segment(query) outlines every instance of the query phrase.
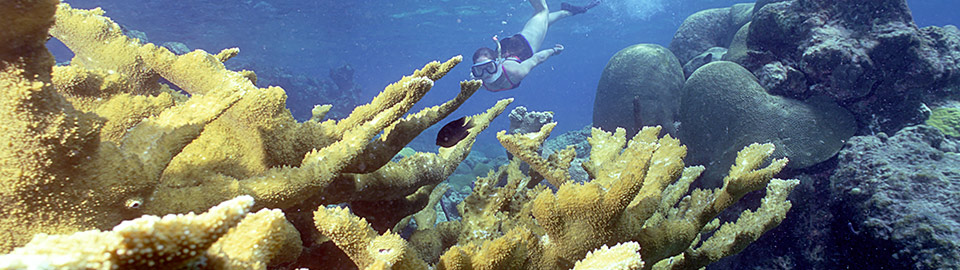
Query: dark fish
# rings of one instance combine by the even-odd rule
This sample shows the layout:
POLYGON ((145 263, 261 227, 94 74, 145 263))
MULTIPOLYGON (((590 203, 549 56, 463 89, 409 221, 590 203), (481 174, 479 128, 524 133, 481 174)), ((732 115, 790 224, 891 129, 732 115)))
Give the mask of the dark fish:
POLYGON ((452 147, 468 136, 473 125, 472 121, 467 120, 466 116, 464 116, 447 124, 438 132, 436 140, 436 145, 443 147, 452 147))

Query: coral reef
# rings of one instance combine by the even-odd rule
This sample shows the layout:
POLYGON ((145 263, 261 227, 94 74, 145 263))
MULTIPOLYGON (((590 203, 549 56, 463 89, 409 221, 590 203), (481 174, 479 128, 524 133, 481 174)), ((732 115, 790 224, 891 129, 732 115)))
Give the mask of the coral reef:
POLYGON ((906 128, 889 137, 884 134, 873 136, 859 136, 851 138, 839 156, 838 168, 830 179, 835 202, 840 210, 837 216, 842 218, 837 221, 843 229, 838 230, 841 247, 847 250, 869 248, 875 251, 868 254, 849 252, 840 257, 847 263, 855 263, 862 260, 872 260, 879 264, 902 268, 925 269, 956 269, 960 266, 960 203, 956 198, 960 191, 960 156, 957 142, 947 139, 936 128, 922 125, 906 128))
POLYGON ((592 251, 586 255, 584 259, 577 262, 573 268, 575 270, 584 270, 595 269, 600 270, 604 269, 609 270, 642 269, 644 264, 638 252, 640 248, 639 244, 635 242, 625 242, 612 247, 603 246, 596 250, 592 251))
POLYGON ((347 64, 334 68, 330 68, 327 74, 316 72, 327 76, 307 74, 281 66, 274 66, 259 62, 250 62, 248 58, 246 62, 229 62, 225 63, 229 69, 235 69, 257 70, 257 79, 255 84, 262 87, 269 86, 277 86, 282 87, 290 98, 286 101, 294 118, 301 121, 308 120, 312 115, 310 110, 314 105, 314 101, 321 100, 327 103, 336 105, 329 109, 325 116, 329 119, 343 119, 351 113, 353 108, 366 102, 361 96, 364 90, 362 85, 355 81, 354 70, 347 64))
POLYGON ((358 268, 363 269, 427 269, 427 265, 422 261, 399 235, 389 232, 379 236, 365 220, 352 215, 348 209, 338 207, 330 208, 321 207, 314 213, 316 226, 322 234, 331 238, 333 242, 351 258, 358 268))
POLYGON ((726 48, 720 47, 712 47, 701 53, 695 56, 688 61, 683 65, 683 70, 685 78, 689 78, 695 70, 704 65, 711 62, 718 61, 724 58, 728 51, 726 48))
MULTIPOLYGON (((793 254, 782 254, 780 262, 790 262, 794 267, 809 268, 817 265, 833 268, 849 267, 866 261, 892 268, 956 269, 955 212, 939 210, 955 208, 949 195, 956 165, 955 144, 931 127, 910 127, 925 121, 947 134, 954 132, 953 105, 959 80, 957 69, 960 62, 960 30, 953 26, 918 28, 905 0, 858 1, 796 0, 762 0, 756 2, 751 21, 741 27, 732 38, 725 60, 736 62, 756 76, 761 91, 810 103, 836 103, 851 113, 857 122, 856 134, 871 135, 850 139, 837 159, 830 159, 837 144, 847 139, 839 136, 823 140, 831 145, 810 162, 826 161, 798 172, 805 182, 804 194, 822 193, 808 199, 790 198, 823 210, 802 211, 816 217, 790 227, 796 231, 782 232, 779 236, 805 234, 817 241, 783 241, 778 250, 794 250, 793 254), (833 193, 825 193, 825 182, 833 182, 833 193), (874 250, 869 253, 856 252, 864 249, 874 250), (819 218, 828 214, 837 218, 819 218), (819 244, 804 246, 798 242, 819 244)), ((780 120, 790 127, 771 137, 785 138, 779 134, 790 134, 809 139, 823 139, 822 129, 790 130, 810 120, 792 119, 780 120)), ((698 158, 704 141, 715 146, 715 139, 698 142, 695 138, 681 136, 691 147, 691 156, 695 162, 714 162, 715 157, 698 158)), ((686 120, 700 120, 701 116, 680 114, 684 117, 681 134, 694 123, 686 120)), ((792 166, 804 164, 804 155, 789 155, 792 166)), ((714 127, 699 129, 700 135, 728 131, 714 127)), ((810 140, 802 145, 826 146, 818 141, 810 140)), ((714 42, 714 36, 704 36, 700 43, 714 42)), ((756 108, 742 104, 737 106, 745 112, 756 108)), ((791 149, 788 143, 774 141, 784 149, 791 149)), ((766 140, 751 138, 744 143, 766 140)), ((742 116, 731 123, 743 122, 742 116)), ((772 131, 776 128, 752 129, 772 131)))
MULTIPOLYGON (((27 245, 16 249, 8 255, 0 255, 0 269, 43 269, 47 268, 68 269, 132 269, 153 268, 158 269, 183 267, 201 262, 206 250, 240 222, 249 222, 245 218, 253 205, 253 199, 249 196, 240 196, 212 208, 205 213, 198 215, 191 213, 185 215, 147 216, 123 222, 109 231, 84 231, 65 236, 54 236, 39 234, 27 245)), ((245 237, 259 237, 257 232, 247 230, 245 234, 232 231, 228 234, 243 234, 228 240, 220 245, 232 246, 245 237)), ((279 250, 273 250, 273 246, 258 246, 244 252, 265 253, 272 254, 279 250)), ((280 214, 280 222, 288 224, 280 214)), ((268 260, 273 256, 267 256, 268 260)))
POLYGON ((829 101, 819 101, 813 99, 803 102, 766 93, 749 71, 732 62, 720 61, 707 64, 696 71, 684 85, 680 121, 684 124, 679 137, 692 147, 690 160, 696 164, 717 163, 708 167, 708 176, 717 176, 724 168, 733 164, 737 149, 755 142, 772 142, 778 146, 777 157, 790 157, 792 168, 804 168, 831 158, 840 150, 845 139, 853 135, 856 127, 854 120, 847 111, 829 101))
MULTIPOLYGON (((442 245, 450 235, 459 235, 457 243, 440 257, 437 267, 441 269, 564 269, 573 267, 593 250, 631 241, 639 242, 646 269, 696 269, 741 250, 761 234, 777 225, 791 206, 785 197, 799 181, 771 179, 786 163, 785 159, 775 160, 766 167, 759 167, 774 150, 771 144, 747 146, 740 155, 721 189, 688 191, 689 185, 702 173, 703 167, 684 168, 682 159, 687 149, 669 135, 658 139, 659 128, 647 127, 628 142, 623 128, 612 134, 594 128, 590 140, 592 154, 586 166, 593 181, 585 183, 563 183, 555 193, 536 183, 537 179, 522 173, 518 159, 477 180, 474 190, 459 207, 463 220, 441 223, 434 230, 420 230, 410 239, 431 239, 435 245, 442 245), (717 215, 745 194, 765 187, 766 195, 757 211, 745 210, 736 222, 721 225, 717 215), (429 234, 435 237, 417 237, 417 234, 429 234)), ((548 124, 536 134, 516 135, 499 134, 500 141, 510 150, 515 145, 539 144, 555 124, 548 124)), ((511 151, 520 159, 533 156, 536 147, 519 147, 511 151)), ((547 162, 560 163, 560 159, 552 158, 547 162)), ((419 247, 427 243, 413 243, 419 247)))
MULTIPOLYGON (((501 165, 506 164, 508 159, 506 155, 503 154, 491 157, 481 151, 471 151, 467 158, 459 165, 454 173, 446 182, 451 185, 454 190, 465 191, 469 192, 477 176, 484 176, 490 171, 501 165)), ((501 147, 497 147, 501 151, 503 151, 501 147)))
POLYGON ((225 69, 222 63, 239 52, 230 48, 214 56, 199 50, 179 56, 152 44, 142 44, 123 35, 118 25, 102 15, 103 10, 77 10, 53 1, 33 1, 8 16, 17 28, 2 31, 2 72, 0 76, 2 134, 0 152, 2 195, 0 210, 11 214, 0 218, 0 226, 6 231, 0 250, 7 251, 26 242, 34 233, 63 234, 92 229, 109 229, 121 221, 142 215, 197 212, 244 193, 257 199, 253 209, 289 207, 363 201, 397 200, 444 180, 471 149, 473 137, 439 153, 419 153, 395 163, 388 162, 412 138, 453 111, 481 86, 475 81, 461 83, 461 93, 451 101, 403 117, 436 81, 461 60, 458 56, 445 63, 434 62, 389 86, 370 103, 357 107, 350 116, 339 121, 321 121, 329 107, 319 107, 311 121, 296 122, 284 107, 285 93, 280 87, 258 88, 253 85, 251 72, 236 72, 225 69), (49 32, 77 54, 69 66, 53 68, 53 59, 43 45, 49 32), (158 81, 161 77, 189 93, 189 97, 158 81))
POLYGON ((623 49, 610 58, 603 72, 597 90, 593 113, 593 126, 606 130, 613 130, 619 127, 626 128, 630 135, 635 134, 644 126, 662 125, 667 133, 676 136, 675 122, 678 117, 681 91, 684 81, 683 68, 673 53, 661 46, 653 44, 638 44, 623 49))
POLYGON ((747 22, 747 23, 740 27, 740 29, 735 33, 725 54, 723 55, 722 60, 727 61, 736 62, 740 63, 746 56, 748 49, 746 43, 746 39, 749 33, 751 22, 747 22))
POLYGON ((297 122, 285 107, 286 92, 280 87, 257 88, 253 71, 230 71, 222 64, 239 53, 234 47, 213 55, 199 49, 179 56, 162 47, 128 38, 100 9, 80 10, 52 1, 22 1, 0 12, 12 27, 0 31, 0 157, 0 207, 3 236, 1 267, 151 268, 202 267, 221 269, 264 269, 290 262, 333 268, 339 261, 337 256, 310 257, 333 244, 359 268, 435 269, 653 269, 697 269, 739 251, 782 221, 791 204, 786 198, 798 181, 773 178, 787 163, 786 159, 767 160, 774 152, 773 144, 752 144, 742 149, 721 188, 687 190, 704 168, 683 166, 687 148, 657 127, 642 128, 629 141, 624 128, 612 133, 591 129, 589 158, 583 165, 591 181, 580 183, 570 182, 569 165, 576 153, 572 145, 543 159, 538 153, 555 122, 531 134, 498 134, 501 144, 519 158, 480 179, 459 208, 463 220, 436 222, 435 206, 448 187, 441 184, 468 155, 478 135, 513 101, 502 99, 485 112, 469 116, 474 125, 465 139, 436 153, 407 153, 397 161, 392 161, 413 138, 454 111, 481 86, 479 81, 460 82, 460 94, 445 103, 411 113, 413 107, 462 57, 429 64, 383 89, 371 102, 357 107, 343 120, 323 120, 331 106, 316 106, 311 120, 297 122), (767 189, 758 209, 739 212, 736 220, 721 225, 720 213, 752 191, 767 189), (44 45, 48 33, 66 44, 76 55, 69 66, 57 67, 44 45), (418 226, 407 241, 399 235, 414 219, 418 226), (522 173, 518 160, 531 164, 532 173, 522 173), (540 183, 544 180, 559 188, 555 191, 540 183), (160 82, 161 77, 181 90, 160 82))
POLYGON ((589 180, 589 175, 580 164, 588 160, 591 149, 588 139, 591 134, 591 126, 588 125, 578 130, 573 130, 547 140, 541 148, 542 155, 549 156, 558 151, 562 151, 568 146, 573 145, 576 151, 576 155, 571 163, 569 172, 572 180, 578 182, 585 182, 589 180))
POLYGON ((674 53, 681 63, 685 63, 712 47, 728 47, 733 36, 741 26, 750 21, 754 12, 754 4, 744 3, 725 8, 717 8, 700 11, 687 17, 679 27, 669 45, 669 49, 674 53))
POLYGON ((264 209, 248 215, 209 248, 205 255, 209 265, 219 269, 265 269, 269 266, 273 266, 293 261, 301 254, 302 246, 300 235, 294 226, 288 221, 282 211, 278 209, 264 209))
POLYGON ((506 131, 498 132, 497 137, 510 154, 521 155, 516 157, 527 163, 534 170, 542 173, 543 178, 555 187, 559 187, 570 180, 568 170, 576 153, 573 146, 568 146, 565 150, 558 151, 546 158, 541 157, 539 153, 541 146, 557 123, 555 122, 542 126, 539 133, 515 134, 506 135, 506 131))
POLYGON ((883 0, 870 2, 821 0, 807 1, 792 0, 787 1, 766 1, 757 8, 745 39, 746 56, 736 61, 755 73, 766 88, 803 98, 813 95, 826 95, 842 102, 847 109, 851 110, 861 124, 862 134, 881 132, 893 132, 905 126, 921 122, 925 117, 919 109, 924 99, 941 100, 944 89, 954 87, 960 79, 958 68, 960 61, 960 32, 954 26, 917 28, 905 0, 883 0), (779 72, 767 72, 762 70, 779 70, 779 72))

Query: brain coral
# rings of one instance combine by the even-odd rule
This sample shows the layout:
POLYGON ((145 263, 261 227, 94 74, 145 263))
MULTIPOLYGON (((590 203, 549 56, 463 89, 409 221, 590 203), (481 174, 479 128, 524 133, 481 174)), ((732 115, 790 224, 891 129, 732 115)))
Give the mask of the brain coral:
POLYGON ((790 167, 797 168, 807 167, 825 160, 836 154, 842 146, 843 140, 853 135, 856 125, 850 113, 831 102, 812 99, 805 102, 768 94, 758 83, 755 77, 747 70, 733 62, 721 61, 707 64, 699 69, 689 78, 684 86, 680 117, 682 125, 680 136, 691 148, 690 157, 693 162, 701 164, 718 163, 707 169, 718 168, 725 168, 731 165, 737 150, 753 142, 771 142, 778 146, 777 156, 790 158, 790 167))

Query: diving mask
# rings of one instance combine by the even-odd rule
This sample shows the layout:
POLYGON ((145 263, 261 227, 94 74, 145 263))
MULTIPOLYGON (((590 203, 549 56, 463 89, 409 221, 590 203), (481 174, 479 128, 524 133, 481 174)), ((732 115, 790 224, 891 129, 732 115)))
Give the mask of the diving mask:
POLYGON ((497 71, 497 63, 493 60, 488 60, 473 65, 471 68, 471 74, 476 78, 482 78, 486 74, 495 74, 497 71))

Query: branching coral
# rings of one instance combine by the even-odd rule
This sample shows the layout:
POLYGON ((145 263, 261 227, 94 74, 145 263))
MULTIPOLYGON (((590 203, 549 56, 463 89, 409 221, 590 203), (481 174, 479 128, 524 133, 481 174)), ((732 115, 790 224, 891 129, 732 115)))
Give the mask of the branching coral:
POLYGON ((413 251, 400 236, 389 231, 382 235, 378 235, 365 220, 350 214, 348 209, 336 207, 334 208, 320 208, 314 213, 317 227, 321 233, 330 237, 354 262, 361 269, 427 269, 426 263, 419 259, 413 251))
POLYGON ((298 231, 287 221, 283 212, 278 209, 262 209, 256 213, 249 214, 238 224, 229 231, 208 249, 205 255, 213 266, 220 269, 266 269, 268 265, 277 265, 281 263, 294 261, 301 252, 302 244, 298 231))
MULTIPOLYGON (((78 10, 54 1, 17 1, 15 13, 2 13, 15 24, 1 32, 0 72, 0 131, 0 210, 7 214, 0 218, 0 226, 4 232, 0 252, 25 243, 35 233, 59 234, 94 229, 108 229, 123 220, 146 214, 162 214, 201 211, 238 195, 249 195, 257 199, 253 209, 400 199, 443 181, 470 151, 475 135, 440 153, 420 153, 391 164, 390 159, 414 137, 455 110, 480 87, 479 81, 461 82, 461 91, 453 100, 403 117, 433 85, 463 59, 458 56, 444 63, 434 62, 390 85, 369 103, 358 107, 346 119, 322 121, 324 112, 322 105, 309 122, 296 122, 285 107, 286 94, 279 87, 257 88, 252 73, 227 70, 222 63, 239 52, 228 48, 215 56, 200 50, 177 56, 166 49, 129 38, 100 10, 78 10), (53 59, 44 46, 48 27, 52 36, 64 42, 76 55, 69 66, 53 67, 53 59), (190 95, 185 95, 158 81, 162 77, 190 95)), ((509 100, 497 105, 504 108, 509 100)))
POLYGON ((39 234, 28 245, 16 249, 10 254, 0 256, 0 269, 42 269, 46 268, 67 269, 127 269, 150 268, 174 268, 189 265, 204 255, 204 251, 245 217, 254 203, 250 196, 242 196, 232 200, 226 201, 202 214, 168 215, 161 218, 156 216, 145 216, 119 224, 110 231, 86 231, 64 236, 54 236, 39 234))
POLYGON ((541 128, 548 130, 545 132, 538 132, 506 135, 506 131, 502 131, 497 134, 497 138, 501 141, 504 147, 511 153, 517 153, 514 155, 524 155, 520 159, 527 162, 551 184, 558 187, 570 180, 570 176, 568 170, 570 166, 570 162, 575 158, 576 154, 573 148, 569 147, 564 150, 555 153, 547 158, 541 157, 537 151, 555 126, 556 122, 546 124, 541 128))
POLYGON ((583 260, 577 262, 572 270, 604 269, 609 270, 643 269, 644 264, 638 252, 640 248, 639 244, 635 242, 625 242, 612 247, 603 246, 595 250, 588 253, 583 260))
MULTIPOLYGON (((689 186, 704 170, 700 166, 685 168, 682 160, 687 149, 671 136, 659 137, 660 127, 646 127, 628 141, 622 128, 611 134, 594 128, 590 140, 592 152, 590 160, 584 163, 593 180, 585 183, 563 183, 555 193, 541 185, 528 189, 533 178, 522 173, 517 160, 477 180, 474 191, 459 207, 463 220, 441 223, 434 229, 420 229, 411 236, 411 247, 430 247, 431 243, 449 249, 437 259, 432 256, 418 257, 436 264, 436 269, 560 269, 598 267, 629 269, 698 269, 725 256, 735 254, 781 222, 791 205, 786 196, 799 181, 772 178, 786 165, 787 159, 775 160, 762 167, 773 152, 772 144, 753 144, 739 152, 736 165, 732 166, 723 187, 709 190, 696 189, 688 193, 689 186), (746 194, 764 188, 767 193, 757 211, 745 210, 736 222, 721 225, 718 215, 746 194), (458 236, 455 244, 450 241, 450 235, 458 236), (504 186, 496 186, 500 181, 507 181, 504 186), (640 262, 641 255, 648 263, 640 262)), ((371 250, 373 243, 350 241, 346 239, 387 237, 390 233, 378 236, 367 228, 364 234, 324 229, 333 221, 319 217, 332 210, 320 208, 316 225, 326 234, 333 234, 341 248, 354 251, 371 250)), ((536 134, 498 136, 507 148, 534 152, 539 146, 538 138, 546 137, 553 125, 546 125, 536 134)), ((558 159, 543 160, 532 168, 558 168, 558 159)), ((521 159, 538 156, 534 153, 514 153, 521 159)), ((367 227, 366 222, 354 223, 354 227, 367 227)), ((360 266, 365 260, 353 258, 360 266)), ((339 215, 346 215, 345 210, 336 210, 339 215)))
MULTIPOLYGON (((461 206, 463 217, 461 235, 480 232, 484 236, 468 238, 441 256, 438 266, 444 269, 472 269, 494 267, 489 259, 490 252, 501 252, 497 258, 512 258, 521 251, 525 256, 507 264, 532 269, 569 269, 592 250, 631 241, 639 243, 647 268, 697 269, 721 258, 738 252, 781 221, 791 205, 786 196, 799 181, 772 179, 785 164, 787 159, 780 159, 761 167, 774 150, 771 144, 754 144, 741 151, 723 187, 711 190, 696 189, 688 194, 689 186, 703 170, 702 166, 685 168, 682 161, 687 149, 668 135, 658 139, 660 128, 646 127, 628 141, 622 128, 613 134, 594 129, 589 141, 592 147, 590 160, 583 164, 593 179, 585 183, 564 183, 555 193, 541 189, 524 196, 514 189, 530 179, 517 171, 513 176, 505 176, 502 171, 487 177, 495 179, 508 177, 506 186, 494 189, 484 187, 491 181, 481 178, 474 192, 486 194, 472 200, 468 198, 461 206), (742 212, 737 222, 720 225, 717 215, 747 193, 765 188, 767 194, 758 210, 742 212)), ((544 137, 552 129, 548 124, 537 134, 499 136, 506 148, 534 152, 537 146, 517 148, 505 145, 523 145, 527 143, 513 141, 544 137)), ((557 159, 532 168, 558 167, 557 159)), ((514 153, 518 158, 539 157, 534 153, 514 153)))

